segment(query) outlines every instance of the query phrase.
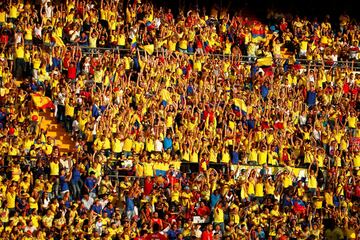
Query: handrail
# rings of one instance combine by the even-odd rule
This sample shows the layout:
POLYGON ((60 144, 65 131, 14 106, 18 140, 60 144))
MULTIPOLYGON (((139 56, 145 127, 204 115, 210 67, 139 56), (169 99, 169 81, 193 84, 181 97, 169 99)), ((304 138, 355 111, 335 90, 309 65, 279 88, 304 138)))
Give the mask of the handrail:
MULTIPOLYGON (((241 59, 240 61, 241 63, 250 64, 256 63, 256 60, 261 59, 261 57, 256 57, 244 55, 229 55, 218 53, 209 53, 210 56, 215 56, 219 58, 230 58, 241 59)), ((90 50, 99 51, 111 51, 115 50, 120 52, 121 53, 125 52, 130 54, 131 50, 132 49, 126 49, 108 48, 102 47, 98 48, 92 48, 85 46, 81 46, 82 51, 84 55, 88 55, 92 53, 88 51, 90 50)), ((324 65, 318 60, 296 59, 295 58, 295 63, 299 63, 303 65, 308 65, 311 61, 311 68, 316 67, 321 67, 324 65)), ((334 61, 332 65, 331 65, 324 63, 325 70, 326 69, 337 68, 352 63, 349 61, 334 61)), ((360 71, 360 61, 354 61, 356 65, 352 66, 355 71, 360 71)), ((279 58, 276 60, 284 61, 288 60, 288 58, 279 58)), ((161 53, 161 51, 155 49, 154 53, 158 52, 161 53)), ((140 52, 144 54, 145 51, 141 49, 140 52)), ((183 53, 189 55, 193 55, 193 53, 183 53)), ((98 54, 95 52, 93 52, 93 54, 98 54)), ((272 60, 275 61, 274 57, 272 60)))
MULTIPOLYGON (((212 167, 218 166, 225 167, 238 166, 248 168, 254 168, 259 169, 264 167, 262 165, 254 164, 253 165, 247 164, 230 165, 223 163, 210 163, 209 167, 214 166, 212 167)), ((127 175, 119 174, 119 171, 115 170, 112 170, 113 173, 117 172, 115 173, 117 174, 108 174, 106 175, 115 180, 119 180, 119 179, 127 177, 128 178, 135 178, 142 179, 147 177, 145 176, 127 175)), ((181 166, 199 165, 199 163, 183 162, 181 162, 181 166)), ((290 168, 300 170, 305 170, 305 171, 309 168, 305 166, 296 166, 290 168)), ((270 168, 281 169, 286 169, 286 166, 282 166, 276 165, 278 166, 272 165, 267 166, 270 168)), ((327 172, 328 169, 325 167, 320 167, 320 168, 323 172, 327 172)), ((272 175, 276 175, 276 173, 272 173, 272 175)), ((131 171, 131 169, 128 170, 131 171)), ((199 172, 194 172, 197 173, 199 172)))
MULTIPOLYGON (((240 62, 244 63, 248 63, 250 64, 255 63, 257 59, 261 59, 261 57, 256 57, 245 55, 232 55, 217 53, 208 53, 208 55, 213 56, 215 56, 221 58, 230 58, 241 59, 240 62)), ((79 46, 82 50, 82 52, 86 55, 91 53, 91 50, 98 51, 118 51, 122 53, 126 52, 127 53, 131 53, 132 50, 127 48, 128 49, 119 48, 99 47, 93 48, 86 46, 79 46)), ((323 66, 320 60, 309 60, 300 58, 296 58, 294 62, 299 62, 303 64, 307 64, 311 62, 316 64, 312 64, 312 66, 323 66)), ((352 63, 350 62, 352 61, 334 61, 332 65, 326 64, 327 63, 324 64, 325 68, 327 68, 336 67, 352 63)), ((360 60, 354 61, 355 65, 356 64, 353 68, 358 71, 360 71, 360 60), (358 65, 359 63, 359 66, 355 66, 358 65)), ((288 58, 279 58, 276 60, 284 61, 288 60, 288 58)), ((159 50, 154 50, 154 53, 163 53, 159 50)), ((138 50, 142 53, 146 52, 142 49, 138 50)), ((195 53, 183 53, 188 55, 192 55, 195 53)), ((273 62, 276 59, 272 58, 273 62)), ((96 55, 96 52, 92 52, 95 53, 96 55)))
MULTIPOLYGON (((93 48, 88 46, 71 44, 72 43, 68 43, 64 46, 79 46, 82 51, 83 55, 96 54, 97 50, 101 52, 112 51, 122 53, 130 53, 134 50, 128 48, 108 47, 99 47, 93 48)), ((261 57, 252 56, 244 55, 236 55, 217 53, 207 53, 208 55, 217 57, 222 58, 230 58, 241 59, 240 62, 245 63, 251 64, 255 63, 257 59, 261 59, 261 57)), ((351 64, 352 61, 354 61, 353 69, 360 72, 360 58, 359 60, 337 61, 332 61, 333 64, 331 65, 324 63, 325 68, 337 67, 346 65, 347 64, 351 64)), ((307 64, 311 62, 313 66, 321 67, 323 65, 320 60, 310 60, 302 58, 298 58, 294 61, 303 64, 307 64)), ((284 61, 288 60, 290 58, 283 58, 285 57, 276 59, 272 58, 273 61, 277 60, 284 61)), ((161 53, 163 52, 155 48, 154 53, 161 53)), ((31 46, 35 45, 32 42, 23 44, 31 46)), ((7 46, 12 46, 16 44, 13 42, 7 44, 7 46)), ((51 45, 49 46, 45 46, 50 48, 50 51, 55 46, 51 45)), ((146 50, 140 49, 138 50, 143 54, 146 50)), ((195 53, 188 53, 182 54, 192 55, 195 53)))

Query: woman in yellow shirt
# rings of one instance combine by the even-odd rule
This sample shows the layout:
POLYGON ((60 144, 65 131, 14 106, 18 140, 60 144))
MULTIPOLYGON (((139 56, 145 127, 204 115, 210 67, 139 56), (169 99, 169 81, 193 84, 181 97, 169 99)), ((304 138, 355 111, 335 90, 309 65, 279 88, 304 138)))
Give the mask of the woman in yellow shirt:
POLYGON ((351 136, 355 136, 356 129, 358 120, 358 117, 357 117, 355 112, 353 111, 352 111, 346 120, 347 121, 347 125, 348 129, 350 132, 351 136))
POLYGON ((6 15, 7 15, 5 10, 2 8, 0 10, 0 26, 2 26, 6 21, 6 15))
POLYGON ((6 194, 7 208, 10 210, 15 210, 15 202, 17 194, 16 193, 13 186, 12 186, 8 188, 8 192, 6 194))
POLYGON ((263 200, 264 196, 264 184, 261 176, 260 176, 256 179, 255 188, 255 198, 259 200, 260 204, 263 200))
POLYGON ((215 208, 214 211, 214 223, 216 224, 220 224, 221 227, 224 228, 224 213, 223 209, 222 204, 220 201, 215 208))
POLYGON ((30 212, 38 210, 38 201, 40 196, 37 191, 33 191, 29 199, 29 204, 30 212))
POLYGON ((229 163, 231 158, 230 153, 228 148, 225 147, 227 146, 223 146, 222 150, 221 163, 229 164, 227 163, 229 163))
POLYGON ((272 199, 274 199, 275 190, 275 186, 273 180, 270 178, 268 178, 265 183, 265 191, 266 195, 272 199))
POLYGON ((217 154, 218 156, 217 150, 217 146, 209 146, 211 145, 208 146, 209 150, 209 162, 213 163, 217 163, 217 154))
POLYGON ((20 179, 21 174, 22 172, 19 164, 14 164, 11 168, 12 177, 12 181, 14 181, 18 182, 20 179))
POLYGON ((247 194, 252 200, 255 195, 255 182, 256 184, 255 176, 256 172, 252 172, 249 177, 247 182, 248 182, 247 194))
POLYGON ((198 163, 199 161, 199 150, 197 144, 196 145, 190 148, 191 149, 190 154, 190 162, 194 163, 198 163))
POLYGON ((33 37, 33 27, 29 24, 28 23, 24 30, 25 32, 24 41, 25 39, 25 45, 32 43, 33 37))
POLYGON ((180 160, 187 162, 191 161, 190 160, 190 151, 187 144, 183 144, 182 148, 181 149, 181 157, 182 159, 180 160))
POLYGON ((267 151, 266 146, 262 146, 261 149, 260 148, 257 152, 258 160, 258 164, 262 166, 262 165, 267 164, 267 159, 268 155, 267 151))
POLYGON ((258 160, 258 152, 256 148, 254 142, 252 145, 251 143, 251 148, 248 153, 248 163, 251 165, 256 165, 258 160))
POLYGON ((95 48, 97 47, 98 33, 97 34, 96 30, 92 29, 90 30, 89 43, 89 48, 95 48))
POLYGON ((316 171, 315 171, 312 169, 311 168, 312 164, 310 164, 308 171, 309 174, 308 179, 308 188, 310 193, 315 194, 317 189, 317 178, 316 180, 318 173, 319 167, 320 166, 316 165, 316 171))
POLYGON ((123 49, 125 49, 126 42, 126 38, 124 28, 122 27, 118 29, 117 36, 117 44, 118 48, 123 49))
POLYGON ((10 5, 10 7, 9 18, 10 22, 14 22, 18 17, 19 15, 19 11, 18 11, 20 4, 21 3, 15 4, 14 3, 10 5))

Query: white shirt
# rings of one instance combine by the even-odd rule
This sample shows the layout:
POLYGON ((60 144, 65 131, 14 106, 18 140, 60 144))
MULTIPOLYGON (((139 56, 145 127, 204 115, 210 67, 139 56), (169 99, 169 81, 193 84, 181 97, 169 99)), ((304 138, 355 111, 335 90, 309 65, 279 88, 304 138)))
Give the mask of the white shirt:
POLYGON ((76 131, 74 132, 79 131, 79 124, 77 120, 75 119, 72 124, 73 131, 76 131))
POLYGON ((307 117, 305 116, 300 115, 299 118, 300 125, 305 125, 307 120, 307 117))
POLYGON ((155 151, 160 152, 164 151, 163 150, 163 143, 158 139, 156 139, 155 142, 155 151))
POLYGON ((83 66, 83 72, 85 73, 89 73, 90 69, 90 65, 91 67, 90 62, 85 62, 83 66))
POLYGON ((97 232, 101 235, 102 233, 102 222, 101 221, 99 222, 97 221, 95 225, 95 228, 97 232))
POLYGON ((103 98, 103 100, 106 106, 109 102, 110 100, 110 98, 108 96, 104 95, 103 98))
POLYGON ((85 208, 89 210, 90 210, 90 209, 94 202, 94 199, 93 198, 89 196, 89 198, 87 201, 84 197, 82 200, 82 203, 84 203, 85 208))
POLYGON ((48 4, 45 4, 45 13, 47 18, 51 18, 53 14, 53 11, 54 7, 52 6, 48 6, 48 4))
POLYGON ((108 204, 109 200, 102 200, 102 198, 99 202, 102 207, 103 210, 104 208, 107 204, 108 204))
POLYGON ((17 44, 21 43, 22 39, 22 34, 16 34, 16 44, 17 44))
POLYGON ((26 226, 24 230, 24 232, 30 231, 32 234, 36 229, 36 227, 32 226, 31 227, 27 226, 26 226))
POLYGON ((71 34, 70 41, 74 41, 78 38, 80 37, 80 31, 76 30, 74 31, 70 31, 69 33, 71 34))
POLYGON ((332 61, 337 62, 338 60, 338 56, 336 55, 331 55, 331 57, 332 61))
POLYGON ((314 75, 310 75, 309 77, 309 81, 312 82, 316 81, 315 80, 314 75))
POLYGON ((94 124, 94 128, 92 132, 93 135, 96 135, 97 129, 97 122, 94 124))
POLYGON ((48 196, 46 199, 45 197, 43 204, 41 205, 45 208, 47 208, 50 202, 50 198, 48 196))
POLYGON ((94 4, 92 4, 88 3, 87 5, 86 3, 86 10, 89 11, 94 8, 94 4))
POLYGON ((200 239, 202 234, 202 231, 200 229, 196 229, 195 232, 195 237, 198 239, 200 239))
POLYGON ((313 132, 313 133, 315 140, 320 140, 321 136, 321 131, 316 130, 315 128, 313 132))
POLYGON ((80 104, 82 104, 83 100, 81 97, 78 97, 77 99, 77 103, 80 104))
POLYGON ((70 162, 69 160, 64 158, 60 158, 60 163, 63 167, 63 169, 64 167, 67 174, 72 166, 71 160, 70 162))
POLYGON ((35 36, 38 36, 40 39, 42 36, 42 27, 37 28, 37 27, 34 28, 35 36))
POLYGON ((132 39, 136 36, 137 30, 137 29, 133 27, 134 28, 131 28, 129 36, 130 39, 132 39))
POLYGON ((154 21, 155 28, 158 29, 160 27, 161 23, 161 22, 160 18, 155 18, 154 21))
POLYGON ((58 98, 58 104, 61 105, 65 105, 65 101, 66 97, 61 93, 59 93, 58 98))

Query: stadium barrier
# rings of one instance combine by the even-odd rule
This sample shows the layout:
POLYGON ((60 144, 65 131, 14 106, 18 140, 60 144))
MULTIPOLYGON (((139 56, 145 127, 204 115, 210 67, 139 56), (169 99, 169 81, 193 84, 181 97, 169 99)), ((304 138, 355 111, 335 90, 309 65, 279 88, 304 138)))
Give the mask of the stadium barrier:
MULTIPOLYGON (((92 48, 88 46, 83 46, 72 44, 67 43, 64 47, 79 46, 82 51, 84 55, 103 53, 107 51, 113 52, 117 52, 121 54, 128 54, 133 52, 133 50, 129 48, 107 47, 100 47, 92 48)), ((360 59, 354 59, 345 61, 341 60, 335 61, 325 61, 324 63, 325 69, 329 70, 330 69, 334 69, 340 67, 340 68, 351 65, 353 60, 354 62, 353 70, 360 73, 360 59)), ((260 57, 249 56, 245 55, 232 55, 217 53, 208 53, 208 55, 219 58, 230 58, 238 60, 242 63, 251 64, 255 63, 260 57)), ((307 65, 311 62, 311 68, 324 66, 323 65, 322 61, 318 61, 310 60, 302 58, 295 59, 295 63, 303 64, 307 65)), ((275 61, 284 62, 290 58, 279 58, 275 61)), ((158 54, 162 53, 162 50, 155 49, 153 54, 158 54)), ((44 47, 48 47, 51 53, 52 48, 54 47, 53 45, 47 46, 43 45, 44 47)), ((141 54, 145 54, 146 51, 142 49, 138 49, 141 54)), ((25 45, 33 46, 33 43, 25 43, 25 45)), ((10 46, 15 45, 14 43, 9 43, 6 45, 10 46)), ((193 53, 184 53, 188 55, 193 55, 193 53)), ((166 49, 164 52, 166 53, 166 49)), ((272 59, 273 61, 276 59, 272 59)))
MULTIPOLYGON (((276 166, 270 166, 265 167, 260 165, 240 164, 236 165, 234 164, 210 163, 208 167, 217 170, 221 170, 225 173, 228 173, 230 171, 234 171, 236 173, 236 177, 239 177, 241 173, 254 170, 259 173, 263 170, 269 175, 276 175, 283 172, 289 172, 299 179, 307 179, 307 168, 303 167, 276 166)), ((108 175, 113 179, 121 179, 125 177, 136 178, 144 178, 144 176, 136 176, 131 166, 127 168, 123 168, 119 170, 114 169, 110 171, 108 175)), ((184 173, 184 172, 189 174, 194 173, 199 173, 199 163, 180 162, 180 166, 177 170, 184 173)), ((166 176, 167 170, 158 170, 155 166, 153 176, 166 176)), ((324 173, 328 170, 325 168, 320 168, 324 173)))

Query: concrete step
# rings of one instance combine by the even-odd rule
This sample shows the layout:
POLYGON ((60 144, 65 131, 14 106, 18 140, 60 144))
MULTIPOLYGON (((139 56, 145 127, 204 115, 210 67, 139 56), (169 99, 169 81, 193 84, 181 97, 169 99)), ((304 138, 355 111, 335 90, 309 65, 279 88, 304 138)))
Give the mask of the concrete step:
POLYGON ((64 128, 62 124, 57 123, 53 113, 47 110, 47 111, 40 113, 41 119, 40 128, 47 129, 47 136, 52 138, 56 140, 55 141, 56 146, 58 146, 61 153, 65 153, 71 151, 74 147, 74 141, 71 140, 71 134, 67 133, 64 128))

